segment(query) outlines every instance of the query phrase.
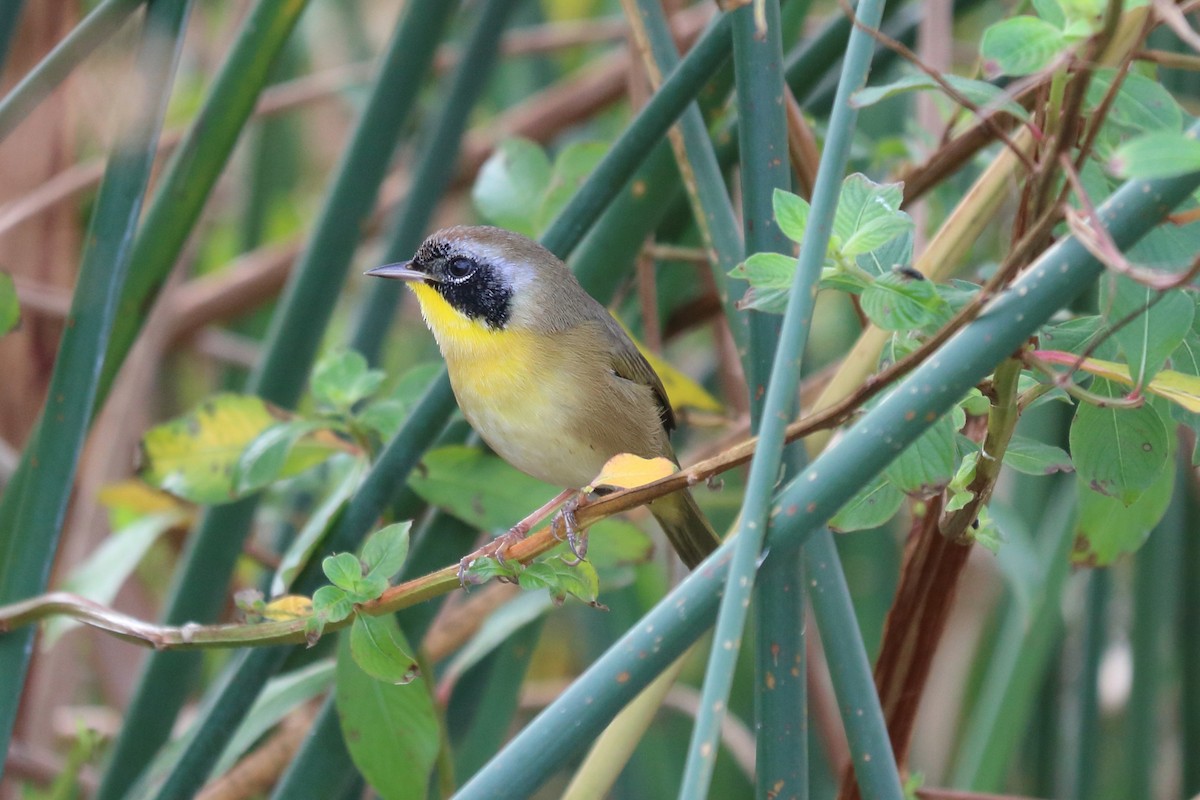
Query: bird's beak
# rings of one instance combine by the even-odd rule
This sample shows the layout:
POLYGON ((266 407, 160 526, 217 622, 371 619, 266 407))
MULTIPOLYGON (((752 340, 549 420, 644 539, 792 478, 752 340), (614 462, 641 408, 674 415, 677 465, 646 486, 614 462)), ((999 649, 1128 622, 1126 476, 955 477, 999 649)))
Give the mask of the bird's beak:
POLYGON ((369 270, 364 274, 371 276, 415 282, 424 281, 430 278, 428 274, 411 268, 411 260, 382 266, 369 270))

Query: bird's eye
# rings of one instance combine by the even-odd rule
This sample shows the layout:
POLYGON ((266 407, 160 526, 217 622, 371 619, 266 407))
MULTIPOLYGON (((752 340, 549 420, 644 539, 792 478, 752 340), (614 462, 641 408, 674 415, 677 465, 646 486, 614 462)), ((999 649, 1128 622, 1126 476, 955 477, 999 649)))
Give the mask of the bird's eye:
POLYGON ((466 278, 474 272, 476 268, 475 262, 468 258, 464 257, 456 257, 448 262, 446 266, 446 271, 449 277, 453 279, 460 280, 466 278))

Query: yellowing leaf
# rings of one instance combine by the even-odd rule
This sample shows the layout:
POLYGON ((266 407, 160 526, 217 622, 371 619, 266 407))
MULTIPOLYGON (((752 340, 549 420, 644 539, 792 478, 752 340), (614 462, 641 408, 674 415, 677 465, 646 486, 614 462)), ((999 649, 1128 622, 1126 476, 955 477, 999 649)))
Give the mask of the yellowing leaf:
POLYGON ((622 453, 613 457, 606 462, 600 474, 592 482, 591 487, 611 487, 619 489, 628 489, 646 484, 673 474, 677 467, 668 459, 661 457, 647 459, 628 453, 622 453))
POLYGON ((139 515, 180 510, 184 508, 184 504, 177 498, 165 492, 159 490, 140 480, 132 478, 105 485, 98 492, 97 499, 102 505, 111 510, 119 510, 133 512, 139 515))
POLYGON ((676 409, 689 408, 721 414, 723 408, 720 402, 695 381, 646 348, 629 330, 621 321, 617 321, 658 375, 662 382, 672 408, 676 409))
POLYGON ((269 620, 278 621, 284 621, 311 616, 313 612, 312 598, 300 595, 285 595, 269 602, 262 611, 262 616, 269 620))
MULTIPOLYGON (((1161 370, 1155 374, 1154 380, 1143 387, 1145 391, 1157 395, 1177 404, 1191 412, 1200 413, 1200 377, 1171 370, 1161 370)), ((1127 365, 1099 359, 1086 358, 1081 361, 1074 355, 1058 351, 1039 351, 1034 354, 1042 360, 1073 366, 1092 374, 1130 386, 1135 385, 1127 365)))
MULTIPOLYGON (((197 503, 217 503, 230 502, 239 496, 233 484, 236 465, 249 444, 280 420, 261 398, 249 395, 220 394, 206 400, 187 414, 151 429, 142 439, 143 466, 141 475, 147 482, 175 495, 197 503)), ((285 476, 295 474, 327 457, 334 448, 307 436, 291 449, 279 474, 285 476)))

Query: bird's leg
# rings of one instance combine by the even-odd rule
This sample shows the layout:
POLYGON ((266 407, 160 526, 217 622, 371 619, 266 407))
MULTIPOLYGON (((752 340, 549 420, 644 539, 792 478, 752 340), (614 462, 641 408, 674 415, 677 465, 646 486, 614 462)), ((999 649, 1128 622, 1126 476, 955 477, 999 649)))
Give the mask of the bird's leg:
POLYGON ((576 516, 576 512, 588 502, 588 495, 580 492, 573 497, 567 500, 559 511, 551 532, 560 540, 565 539, 576 560, 569 565, 573 566, 584 560, 587 552, 587 532, 578 530, 576 516), (564 532, 563 536, 558 535, 558 521, 561 521, 564 532))
POLYGON ((458 574, 461 584, 466 585, 466 574, 472 563, 479 558, 494 558, 502 564, 509 548, 526 537, 533 527, 547 518, 556 508, 578 491, 574 489, 566 489, 513 526, 510 530, 461 559, 458 574))

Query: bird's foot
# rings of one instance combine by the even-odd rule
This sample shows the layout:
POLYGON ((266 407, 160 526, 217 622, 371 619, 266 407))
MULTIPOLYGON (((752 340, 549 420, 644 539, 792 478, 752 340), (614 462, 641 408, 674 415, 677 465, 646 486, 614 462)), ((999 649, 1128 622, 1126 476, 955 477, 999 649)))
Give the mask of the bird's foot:
MULTIPOLYGON (((502 567, 506 565, 506 558, 509 548, 521 541, 527 536, 529 527, 518 524, 507 532, 469 554, 460 560, 458 576, 461 585, 465 588, 469 584, 475 584, 482 583, 485 579, 469 579, 468 574, 471 567, 479 558, 491 558, 497 561, 502 567)), ((513 582, 501 575, 498 579, 502 582, 513 582)))
POLYGON ((587 503, 589 497, 581 492, 565 502, 555 517, 552 527, 553 536, 561 541, 565 540, 575 558, 574 562, 567 562, 569 566, 575 566, 584 560, 586 556, 588 543, 586 530, 578 530, 576 515, 577 510, 587 503), (563 532, 559 534, 560 526, 563 532))

